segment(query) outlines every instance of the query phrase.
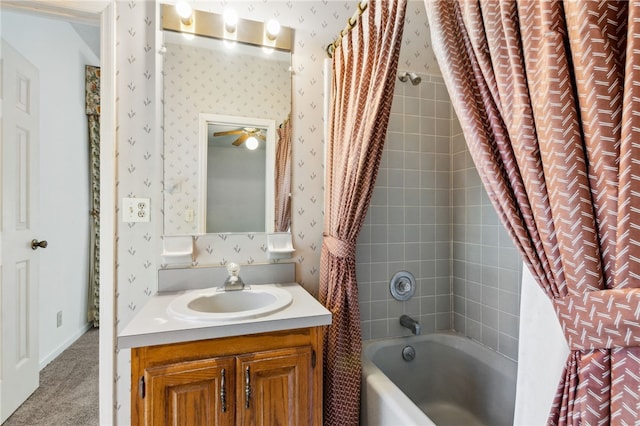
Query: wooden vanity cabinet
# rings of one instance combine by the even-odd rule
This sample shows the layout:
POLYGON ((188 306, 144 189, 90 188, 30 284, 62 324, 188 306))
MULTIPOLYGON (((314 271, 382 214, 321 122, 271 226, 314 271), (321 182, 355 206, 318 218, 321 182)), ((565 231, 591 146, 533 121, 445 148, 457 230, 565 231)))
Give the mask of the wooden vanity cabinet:
POLYGON ((322 425, 322 327, 309 328, 199 341, 136 348, 132 348, 132 424, 141 425, 322 425))

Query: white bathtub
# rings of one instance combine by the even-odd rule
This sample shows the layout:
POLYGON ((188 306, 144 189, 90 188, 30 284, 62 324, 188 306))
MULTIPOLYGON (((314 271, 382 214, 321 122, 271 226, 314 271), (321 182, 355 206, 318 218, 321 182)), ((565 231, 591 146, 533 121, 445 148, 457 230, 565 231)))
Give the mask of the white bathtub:
POLYGON ((450 333, 436 333, 424 335, 363 342, 363 370, 361 424, 365 426, 434 425, 513 425, 517 367, 516 363, 472 340, 461 335, 450 333), (402 355, 403 348, 409 344, 415 349, 415 360, 405 361, 402 355))

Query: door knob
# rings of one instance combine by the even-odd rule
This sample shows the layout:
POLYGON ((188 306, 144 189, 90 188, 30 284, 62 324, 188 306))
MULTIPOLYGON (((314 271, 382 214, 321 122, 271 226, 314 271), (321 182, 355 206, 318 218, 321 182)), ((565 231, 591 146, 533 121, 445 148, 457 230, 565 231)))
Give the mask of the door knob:
POLYGON ((33 239, 31 242, 31 247, 33 250, 37 250, 38 247, 42 248, 46 248, 48 244, 46 240, 40 241, 33 239))

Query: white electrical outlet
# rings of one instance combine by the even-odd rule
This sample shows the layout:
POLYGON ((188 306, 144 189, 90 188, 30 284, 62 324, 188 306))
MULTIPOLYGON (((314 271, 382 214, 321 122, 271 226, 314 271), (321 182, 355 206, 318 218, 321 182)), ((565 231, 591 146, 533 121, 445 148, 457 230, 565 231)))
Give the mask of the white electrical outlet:
POLYGON ((62 326, 62 311, 58 311, 57 314, 57 326, 58 328, 62 326))
POLYGON ((150 198, 123 198, 122 206, 123 222, 150 222, 150 198))

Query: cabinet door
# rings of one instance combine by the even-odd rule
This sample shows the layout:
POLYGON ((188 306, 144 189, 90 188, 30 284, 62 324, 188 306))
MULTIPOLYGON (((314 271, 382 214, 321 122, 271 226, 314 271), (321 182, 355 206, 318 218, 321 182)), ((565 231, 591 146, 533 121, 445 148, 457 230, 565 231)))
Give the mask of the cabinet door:
POLYGON ((237 419, 241 425, 289 425, 294 426, 311 424, 312 382, 311 370, 312 350, 310 346, 299 347, 238 356, 236 377, 238 393, 237 419))
POLYGON ((145 424, 150 425, 183 425, 188 426, 233 425, 235 414, 235 357, 226 357, 183 362, 144 369, 147 394, 144 398, 145 424))

